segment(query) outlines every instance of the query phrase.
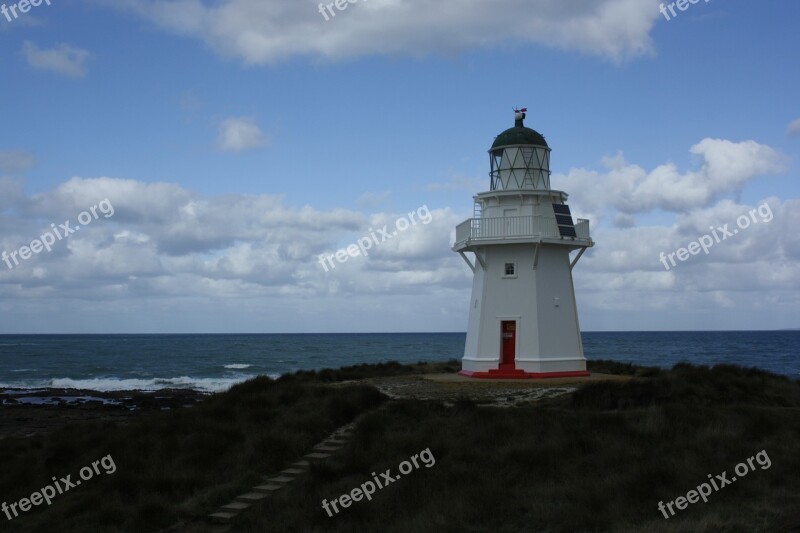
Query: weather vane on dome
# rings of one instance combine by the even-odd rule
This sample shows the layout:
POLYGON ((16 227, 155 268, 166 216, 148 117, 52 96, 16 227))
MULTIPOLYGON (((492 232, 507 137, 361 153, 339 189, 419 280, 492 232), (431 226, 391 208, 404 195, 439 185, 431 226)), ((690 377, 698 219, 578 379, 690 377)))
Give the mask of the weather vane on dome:
POLYGON ((515 117, 515 126, 519 127, 523 127, 523 120, 526 118, 527 108, 522 108, 514 107, 515 117))

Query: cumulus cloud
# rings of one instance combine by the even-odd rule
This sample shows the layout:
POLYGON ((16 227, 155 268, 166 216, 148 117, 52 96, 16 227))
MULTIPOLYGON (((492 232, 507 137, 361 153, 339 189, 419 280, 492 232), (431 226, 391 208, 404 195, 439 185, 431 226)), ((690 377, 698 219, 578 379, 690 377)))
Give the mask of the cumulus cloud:
MULTIPOLYGON (((729 200, 722 200, 715 205, 678 214, 670 225, 633 226, 617 229, 604 228, 597 230, 593 236, 601 245, 590 254, 593 267, 607 273, 623 274, 638 271, 662 273, 667 269, 659 261, 661 253, 667 254, 698 240, 705 235, 716 236, 708 254, 701 253, 678 265, 681 275, 707 275, 709 265, 730 265, 763 261, 765 265, 771 262, 779 263, 794 260, 799 239, 789 234, 781 235, 787 226, 799 219, 791 210, 798 205, 796 201, 781 202, 777 197, 771 197, 752 205, 742 204, 729 200), (723 227, 733 234, 723 239, 723 227), (749 222, 737 223, 740 217, 749 218, 749 222)), ((734 278, 730 282, 741 287, 748 284, 734 278)))
POLYGON ((628 215, 660 209, 677 213, 699 207, 707 206, 728 194, 738 194, 749 181, 759 176, 780 173, 786 170, 786 158, 774 149, 751 140, 737 143, 727 140, 707 138, 691 147, 690 151, 699 162, 699 169, 681 172, 674 163, 663 164, 649 171, 638 165, 627 162, 622 154, 604 158, 603 163, 608 170, 604 173, 589 169, 571 169, 567 175, 553 177, 558 187, 568 191, 582 191, 580 206, 592 213, 610 207, 628 215))
POLYGON ((268 143, 268 139, 257 125, 252 117, 234 117, 223 120, 219 127, 219 133, 217 141, 217 145, 220 150, 238 152, 263 146, 268 143))
MULTIPOLYGON (((251 196, 233 195, 205 197, 174 184, 143 182, 105 177, 89 179, 75 177, 51 190, 28 197, 10 183, 0 181, 0 191, 6 188, 16 197, 16 209, 0 218, 0 250, 11 252, 39 237, 52 224, 70 220, 74 228, 76 216, 107 197, 114 208, 114 217, 100 219, 55 245, 52 252, 39 254, 12 269, 0 262, 0 289, 29 283, 48 284, 55 290, 78 284, 92 284, 97 294, 114 294, 121 288, 158 292, 173 279, 168 292, 184 296, 208 294, 239 296, 297 293, 324 294, 336 287, 336 291, 357 292, 359 287, 388 292, 422 284, 426 276, 445 279, 453 275, 431 274, 449 254, 449 237, 457 218, 447 210, 432 210, 433 218, 430 224, 417 224, 376 248, 368 255, 337 266, 334 275, 326 276, 318 258, 324 253, 332 253, 372 231, 408 214, 383 212, 368 216, 345 209, 319 210, 288 205, 281 197, 268 195, 251 196), (385 270, 387 261, 394 264, 392 281, 367 282, 362 274, 377 265, 385 270)), ((450 261, 449 270, 458 264, 450 261)))
MULTIPOLYGON (((200 323, 210 331, 293 331, 297 323, 312 331, 364 331, 454 329, 465 327, 472 273, 451 249, 456 225, 470 215, 430 204, 430 224, 418 223, 358 256, 324 270, 320 260, 387 226, 389 232, 420 206, 363 213, 346 209, 321 210, 292 204, 280 196, 230 194, 210 197, 173 183, 147 183, 131 179, 74 177, 51 189, 29 196, 18 181, 0 178, 0 252, 17 250, 55 225, 70 220, 107 197, 114 206, 114 217, 102 218, 11 270, 0 261, 0 314, 10 319, 0 329, 42 322, 40 302, 46 301, 54 316, 69 316, 65 328, 95 331, 80 320, 90 315, 108 331, 120 331, 120 323, 148 331, 202 331, 200 323)), ((800 233, 800 200, 769 197, 753 202, 715 196, 736 189, 780 160, 762 145, 716 141, 696 145, 702 182, 686 173, 671 174, 691 187, 708 188, 679 204, 674 196, 643 186, 655 173, 613 156, 605 171, 580 170, 596 179, 598 187, 566 185, 575 213, 592 218, 592 234, 597 244, 584 255, 574 273, 583 322, 602 328, 610 316, 619 323, 643 324, 647 317, 692 317, 672 327, 695 328, 707 316, 744 308, 766 309, 762 322, 750 326, 769 327, 783 317, 796 316, 800 292, 800 233), (729 228, 766 202, 773 213, 714 246, 666 272, 659 254, 673 252, 728 223, 729 228), (630 201, 614 194, 631 194, 646 208, 629 209, 630 201), (740 154, 755 154, 755 162, 746 163, 740 154), (658 225, 648 210, 658 210, 658 225)), ((724 327, 747 327, 739 313, 724 327)))
POLYGON ((265 2, 261 0, 223 0, 216 2, 195 0, 108 0, 107 5, 127 9, 169 31, 201 40, 221 54, 255 65, 268 64, 296 56, 336 59, 377 54, 389 55, 400 54, 420 55, 455 52, 471 48, 524 43, 559 48, 621 61, 652 52, 653 46, 649 33, 658 17, 658 0, 598 0, 591 2, 556 0, 539 0, 533 7, 528 0, 464 0, 460 2, 443 2, 439 0, 375 0, 353 3, 328 21, 319 13, 317 0, 265 2))
POLYGON ((53 72, 70 77, 77 78, 84 77, 87 71, 85 62, 91 55, 89 51, 74 47, 63 43, 54 48, 48 49, 41 49, 34 43, 30 41, 24 41, 22 52, 28 64, 34 68, 53 72))

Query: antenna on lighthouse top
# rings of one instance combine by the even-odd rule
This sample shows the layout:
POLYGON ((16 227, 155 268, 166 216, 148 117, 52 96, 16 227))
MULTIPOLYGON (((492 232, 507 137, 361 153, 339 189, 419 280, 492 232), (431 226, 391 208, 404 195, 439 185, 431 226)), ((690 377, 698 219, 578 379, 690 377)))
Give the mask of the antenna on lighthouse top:
POLYGON ((525 127, 523 122, 526 117, 527 108, 518 108, 514 107, 515 119, 515 127, 525 127))

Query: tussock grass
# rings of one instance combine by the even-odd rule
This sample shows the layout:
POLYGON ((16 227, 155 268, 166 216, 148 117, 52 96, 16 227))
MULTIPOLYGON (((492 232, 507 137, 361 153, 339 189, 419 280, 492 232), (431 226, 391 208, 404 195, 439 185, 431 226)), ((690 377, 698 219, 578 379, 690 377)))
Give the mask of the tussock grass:
MULTIPOLYGON (((342 383, 372 377, 458 370, 457 361, 433 365, 364 365, 319 372, 301 372, 273 381, 263 377, 240 385, 193 408, 145 416, 130 425, 79 424, 50 435, 0 441, 0 451, 6 459, 0 474, 0 493, 6 501, 20 499, 47 483, 51 476, 73 473, 92 461, 111 453, 118 468, 116 474, 98 477, 56 499, 51 508, 36 507, 26 517, 3 523, 0 529, 14 531, 141 533, 156 531, 181 519, 203 516, 259 481, 257 473, 281 470, 335 428, 366 412, 347 448, 237 519, 231 530, 238 533, 339 531, 426 532, 608 531, 641 532, 779 531, 800 524, 800 455, 796 454, 800 425, 800 382, 759 370, 723 365, 710 368, 681 364, 668 371, 603 361, 590 363, 593 371, 634 376, 626 382, 593 382, 572 393, 532 406, 512 408, 481 407, 466 397, 449 407, 438 401, 393 401, 376 410, 386 399, 370 386, 342 383), (683 496, 712 475, 728 471, 763 449, 768 453, 772 468, 757 470, 665 521, 656 504, 683 496), (437 464, 415 470, 374 495, 373 500, 357 502, 330 519, 321 507, 322 499, 335 499, 389 468, 396 474, 398 464, 429 447, 437 464)), ((190 531, 201 532, 206 528, 196 524, 190 531)))
POLYGON ((9 503, 30 495, 51 482, 52 476, 62 477, 71 474, 74 482, 81 467, 110 454, 118 468, 114 474, 96 476, 56 498, 51 507, 39 506, 10 522, 0 513, 0 530, 50 532, 128 532, 143 533, 160 530, 182 519, 203 516, 259 482, 260 476, 283 468, 336 428, 351 421, 360 413, 380 404, 384 399, 375 389, 356 385, 336 389, 313 383, 279 383, 264 376, 236 386, 228 392, 213 396, 193 408, 147 415, 128 425, 100 424, 73 425, 50 435, 0 440, 0 456, 4 457, 4 468, 0 470, 0 496, 9 503))
MULTIPOLYGON (((353 442, 342 455, 312 470, 311 475, 238 519, 233 530, 248 533, 266 531, 314 531, 451 532, 606 531, 655 532, 779 531, 788 524, 800 525, 800 457, 797 453, 797 437, 800 433, 800 383, 762 371, 724 365, 710 368, 679 365, 672 370, 643 369, 621 364, 622 373, 648 377, 626 382, 604 382, 585 385, 570 397, 534 407, 507 409, 479 407, 466 399, 449 408, 436 401, 394 401, 388 409, 369 414, 358 427, 353 442), (397 464, 428 447, 437 459, 434 467, 418 469, 377 493, 372 501, 361 500, 330 519, 321 506, 322 499, 333 500, 390 467, 397 474, 397 464), (764 471, 756 462, 756 471, 710 495, 708 503, 695 503, 666 521, 657 508, 658 501, 671 501, 708 480, 707 474, 732 473, 736 464, 765 449, 773 465, 764 471)), ((618 364, 602 362, 596 365, 608 372, 618 364)))
POLYGON ((301 371, 283 376, 278 380, 282 382, 293 381, 338 382, 366 379, 376 377, 386 377, 430 373, 456 373, 462 368, 458 359, 445 362, 430 363, 421 361, 415 364, 401 364, 395 361, 375 364, 363 364, 344 367, 337 369, 324 369, 316 371, 301 371))

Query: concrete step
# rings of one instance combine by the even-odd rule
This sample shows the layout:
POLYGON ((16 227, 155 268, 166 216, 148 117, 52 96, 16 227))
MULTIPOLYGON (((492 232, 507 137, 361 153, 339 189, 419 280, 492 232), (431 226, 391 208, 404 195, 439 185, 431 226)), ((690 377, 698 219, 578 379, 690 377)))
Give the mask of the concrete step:
POLYGON ((271 477, 263 476, 264 484, 253 487, 252 492, 240 495, 232 502, 222 507, 216 512, 207 516, 213 524, 229 524, 232 519, 255 503, 282 489, 286 484, 294 481, 296 476, 307 473, 312 461, 319 461, 331 457, 333 452, 341 450, 351 438, 355 424, 349 424, 338 429, 325 440, 313 447, 312 452, 307 454, 300 460, 294 462, 287 468, 281 471, 279 475, 271 477))
POLYGON ((219 509, 223 512, 234 513, 238 513, 252 506, 248 503, 238 502, 234 501, 234 502, 228 504, 224 506, 219 509))
POLYGON ((283 488, 284 485, 280 484, 270 483, 267 483, 253 487, 253 491, 260 492, 267 494, 273 493, 283 488))
POLYGON ((316 451, 323 452, 335 452, 342 449, 342 446, 324 445, 318 445, 314 447, 315 452, 316 451))
POLYGON ((224 512, 217 512, 209 515, 209 519, 214 523, 221 524, 229 523, 231 519, 237 516, 237 514, 224 512))
POLYGON ((263 492, 251 492, 238 496, 235 500, 246 503, 254 503, 259 501, 269 496, 263 492))
POLYGON ((296 478, 289 476, 284 476, 286 475, 282 476, 278 476, 270 478, 267 479, 267 481, 278 484, 284 484, 292 482, 296 478))
POLYGON ((332 456, 328 453, 313 452, 313 453, 306 454, 304 457, 308 459, 315 460, 319 460, 326 459, 332 456))

